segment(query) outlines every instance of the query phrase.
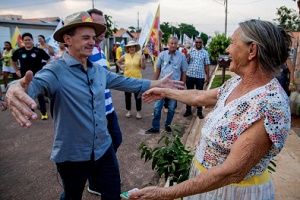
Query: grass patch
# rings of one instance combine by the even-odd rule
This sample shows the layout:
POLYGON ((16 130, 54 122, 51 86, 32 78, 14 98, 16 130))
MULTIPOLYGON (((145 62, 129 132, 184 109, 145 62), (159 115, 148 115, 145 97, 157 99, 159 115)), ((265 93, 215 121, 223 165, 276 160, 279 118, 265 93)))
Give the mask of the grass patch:
MULTIPOLYGON (((214 78, 210 89, 213 89, 221 86, 222 84, 222 75, 215 75, 215 76, 214 78)), ((225 81, 231 78, 231 75, 225 75, 225 81)))
MULTIPOLYGON (((218 69, 216 70, 222 71, 223 67, 218 67, 218 69)), ((226 70, 224 71, 229 71, 229 67, 228 67, 224 69, 226 70)))
MULTIPOLYGON (((14 80, 14 78, 8 78, 8 82, 10 82, 14 80)), ((4 84, 3 81, 3 79, 0 79, 0 85, 3 84, 4 84)))

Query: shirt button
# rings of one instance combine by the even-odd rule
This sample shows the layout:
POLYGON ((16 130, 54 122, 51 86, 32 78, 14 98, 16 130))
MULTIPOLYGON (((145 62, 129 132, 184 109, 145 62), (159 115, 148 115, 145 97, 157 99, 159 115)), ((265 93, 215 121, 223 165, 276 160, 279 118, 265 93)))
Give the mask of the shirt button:
POLYGON ((96 114, 96 111, 93 113, 96 114))
POLYGON ((98 126, 98 124, 95 125, 98 126))
POLYGON ((96 135, 95 139, 99 138, 97 137, 96 135))

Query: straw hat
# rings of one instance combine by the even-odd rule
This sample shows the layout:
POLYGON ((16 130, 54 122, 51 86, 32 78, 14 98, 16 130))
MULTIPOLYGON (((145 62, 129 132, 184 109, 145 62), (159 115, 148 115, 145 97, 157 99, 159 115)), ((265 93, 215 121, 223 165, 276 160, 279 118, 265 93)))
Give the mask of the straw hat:
POLYGON ((129 52, 128 47, 133 46, 135 46, 135 52, 137 52, 141 49, 139 44, 138 44, 134 41, 132 40, 128 42, 127 45, 124 46, 124 50, 127 54, 129 52))
POLYGON ((97 37, 98 36, 102 34, 106 29, 107 28, 103 25, 96 23, 94 23, 90 15, 85 11, 81 11, 83 12, 78 12, 73 14, 66 17, 64 22, 64 26, 62 27, 54 33, 54 39, 59 42, 63 42, 64 43, 63 35, 69 30, 76 27, 87 26, 89 26, 95 29, 95 33, 97 37))

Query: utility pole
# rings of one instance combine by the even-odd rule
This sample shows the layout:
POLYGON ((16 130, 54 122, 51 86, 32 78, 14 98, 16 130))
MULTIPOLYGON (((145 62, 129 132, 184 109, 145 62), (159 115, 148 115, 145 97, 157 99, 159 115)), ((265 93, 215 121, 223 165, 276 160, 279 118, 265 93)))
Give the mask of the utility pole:
POLYGON ((137 12, 137 32, 141 32, 139 30, 139 12, 137 12))
POLYGON ((92 0, 92 7, 94 10, 94 0, 92 0))
POLYGON ((225 37, 227 37, 227 14, 228 4, 228 0, 224 0, 225 8, 225 37))

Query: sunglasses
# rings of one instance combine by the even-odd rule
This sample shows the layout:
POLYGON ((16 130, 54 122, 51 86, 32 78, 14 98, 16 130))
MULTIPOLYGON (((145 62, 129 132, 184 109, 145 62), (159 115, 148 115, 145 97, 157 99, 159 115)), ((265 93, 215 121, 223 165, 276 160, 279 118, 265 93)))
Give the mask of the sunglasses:
POLYGON ((198 43, 204 43, 202 42, 195 42, 198 43))

